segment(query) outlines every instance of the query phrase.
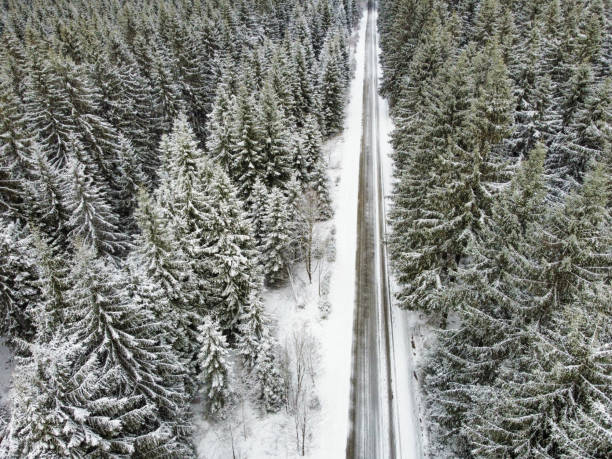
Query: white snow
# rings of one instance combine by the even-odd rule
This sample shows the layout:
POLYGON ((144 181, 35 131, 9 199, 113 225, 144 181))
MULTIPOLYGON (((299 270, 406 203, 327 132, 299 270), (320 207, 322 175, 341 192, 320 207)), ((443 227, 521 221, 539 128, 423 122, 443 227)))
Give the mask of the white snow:
MULTIPOLYGON (((351 84, 348 104, 343 133, 327 142, 323 148, 329 159, 331 191, 334 201, 335 214, 331 221, 317 225, 316 232, 323 238, 336 228, 336 262, 316 266, 311 285, 302 263, 292 268, 295 293, 289 281, 283 288, 267 290, 264 294, 266 313, 274 322, 275 334, 281 345, 287 342, 294 330, 306 326, 319 343, 319 370, 315 388, 322 407, 313 413, 311 434, 307 443, 306 458, 331 458, 344 457, 348 432, 351 365, 352 332, 355 286, 355 268, 358 180, 362 119, 364 63, 365 55, 365 13, 358 31, 353 38, 355 49, 355 74, 351 84), (327 319, 321 320, 318 306, 319 298, 319 280, 328 269, 332 272, 330 294, 331 310, 327 319)), ((211 421, 202 416, 201 404, 193 405, 196 429, 195 440, 198 456, 203 459, 248 458, 285 458, 300 457, 296 450, 295 426, 292 416, 284 410, 275 414, 264 414, 247 398, 236 404, 222 420, 211 421)), ((235 374, 232 383, 236 393, 249 393, 252 385, 235 374)))

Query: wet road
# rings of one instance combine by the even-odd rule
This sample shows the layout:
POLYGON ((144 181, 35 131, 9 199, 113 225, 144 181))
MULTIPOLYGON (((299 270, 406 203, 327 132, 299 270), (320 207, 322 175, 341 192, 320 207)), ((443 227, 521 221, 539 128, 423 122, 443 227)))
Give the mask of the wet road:
POLYGON ((351 395, 349 416, 351 425, 347 443, 346 458, 380 458, 421 457, 419 440, 414 452, 400 451, 400 446, 407 441, 399 441, 399 425, 398 406, 394 399, 394 367, 392 314, 387 269, 386 251, 383 242, 385 227, 385 215, 383 201, 383 182, 380 149, 377 37, 375 0, 369 0, 366 36, 361 153, 360 157, 356 265, 356 299, 353 329, 351 395))

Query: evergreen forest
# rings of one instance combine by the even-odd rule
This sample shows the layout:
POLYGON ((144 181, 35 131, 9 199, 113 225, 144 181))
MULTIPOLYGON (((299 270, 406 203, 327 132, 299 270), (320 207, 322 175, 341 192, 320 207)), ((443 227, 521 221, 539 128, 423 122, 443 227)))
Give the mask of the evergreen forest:
POLYGON ((388 241, 399 286, 397 301, 403 308, 419 311, 436 330, 419 371, 430 457, 495 458, 609 458, 612 451, 612 83, 612 6, 608 0, 380 0, 379 22, 384 76, 381 92, 389 99, 395 127, 392 136, 395 182, 389 219, 393 228, 388 241))

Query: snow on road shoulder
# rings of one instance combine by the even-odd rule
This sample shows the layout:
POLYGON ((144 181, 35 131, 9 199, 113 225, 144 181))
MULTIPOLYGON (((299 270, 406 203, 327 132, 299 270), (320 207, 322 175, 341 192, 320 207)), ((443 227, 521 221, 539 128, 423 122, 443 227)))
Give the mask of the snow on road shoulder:
MULTIPOLYGON (((395 375, 395 400, 398 416, 398 437, 400 452, 399 456, 408 459, 418 457, 418 451, 426 451, 426 440, 422 426, 422 417, 419 389, 419 382, 417 378, 416 367, 422 355, 422 344, 425 340, 423 336, 430 332, 421 320, 416 312, 401 310, 394 303, 395 293, 398 288, 391 270, 389 271, 392 300, 392 317, 395 375)), ((385 212, 387 216, 391 205, 390 196, 394 182, 393 173, 391 137, 393 125, 387 100, 379 96, 379 121, 380 149, 383 183, 385 212)), ((379 62, 378 69, 378 80, 382 81, 382 68, 379 62)), ((377 53, 380 57, 381 51, 379 47, 377 53)), ((391 230, 387 225, 387 231, 391 230)))
POLYGON ((349 425, 349 412, 352 334, 355 287, 355 273, 357 210, 359 167, 362 131, 363 89, 365 54, 365 28, 367 17, 365 12, 360 22, 359 33, 355 55, 355 75, 351 83, 348 108, 342 137, 333 150, 331 162, 332 166, 340 165, 339 181, 335 189, 335 218, 337 249, 337 257, 331 281, 330 299, 332 306, 332 312, 322 327, 321 353, 322 357, 322 372, 319 383, 319 393, 322 407, 321 418, 315 438, 319 439, 311 457, 324 458, 344 458, 349 425))

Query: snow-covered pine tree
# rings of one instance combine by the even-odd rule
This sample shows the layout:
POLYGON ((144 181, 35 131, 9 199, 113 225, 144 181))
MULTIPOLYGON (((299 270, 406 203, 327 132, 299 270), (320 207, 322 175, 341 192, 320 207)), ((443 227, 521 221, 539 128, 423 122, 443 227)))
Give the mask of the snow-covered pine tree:
POLYGON ((64 188, 63 192, 66 198, 66 206, 71 215, 67 225, 70 229, 69 237, 75 240, 80 238, 87 244, 93 247, 102 254, 111 254, 118 255, 129 246, 124 234, 119 230, 117 218, 104 196, 100 188, 86 172, 86 167, 75 157, 68 162, 66 169, 64 188))
POLYGON ((522 164, 510 185, 493 204, 490 218, 487 219, 479 238, 470 242, 466 249, 466 258, 470 262, 460 266, 453 274, 455 281, 445 291, 444 298, 460 319, 457 327, 439 332, 438 339, 428 359, 426 383, 427 403, 437 408, 432 413, 436 435, 444 436, 454 431, 461 432, 453 438, 457 455, 467 454, 466 437, 461 427, 471 424, 472 408, 479 405, 507 361, 517 358, 529 342, 521 336, 523 329, 522 315, 531 307, 531 298, 526 291, 525 279, 532 267, 528 258, 532 256, 535 236, 541 233, 545 212, 546 185, 544 181, 544 164, 546 149, 540 144, 522 164))
POLYGON ((261 341, 255 367, 255 374, 259 384, 259 398, 265 411, 270 412, 276 412, 280 410, 285 402, 287 395, 285 391, 277 353, 277 344, 272 338, 268 338, 261 341))
POLYGON ((483 45, 487 43, 487 41, 495 35, 497 22, 501 15, 501 7, 498 0, 483 0, 478 4, 472 35, 476 41, 483 45))
POLYGON ((294 125, 298 121, 292 117, 295 111, 295 93, 294 95, 295 76, 291 67, 286 46, 280 46, 278 45, 273 47, 268 69, 265 79, 270 85, 271 93, 266 97, 266 82, 263 83, 261 90, 261 110, 271 110, 271 104, 279 106, 284 113, 282 120, 287 125, 294 125), (276 97, 271 97, 273 91, 276 97), (269 98, 268 102, 264 99, 269 98))
POLYGON ((242 358, 244 365, 248 371, 252 371, 255 367, 260 350, 261 343, 269 338, 269 329, 264 314, 262 302, 260 296, 260 292, 254 292, 249 303, 250 307, 241 318, 240 333, 237 343, 237 348, 242 358))
POLYGON ((177 76, 174 71, 178 71, 175 58, 162 41, 158 41, 156 47, 151 47, 147 41, 141 45, 149 49, 151 60, 145 63, 151 70, 150 77, 153 101, 153 105, 156 110, 156 116, 162 121, 159 127, 163 130, 158 134, 166 133, 171 127, 174 120, 183 112, 184 114, 185 104, 180 95, 181 91, 177 76))
MULTIPOLYGON (((400 303, 409 307, 414 304, 431 311, 441 311, 442 306, 429 294, 444 285, 449 269, 453 269, 461 255, 461 243, 449 234, 450 226, 442 223, 446 218, 450 209, 462 210, 452 203, 460 199, 454 191, 460 184, 457 164, 450 159, 464 150, 457 143, 459 134, 468 130, 468 112, 470 105, 470 67, 467 55, 463 53, 454 65, 447 65, 438 77, 431 91, 430 99, 423 109, 420 133, 415 142, 404 147, 414 149, 403 169, 403 173, 393 192, 394 205, 390 213, 390 219, 394 229, 390 238, 391 247, 399 282, 405 287, 399 295, 400 303), (431 170, 436 170, 436 174, 431 174, 431 170), (435 192, 437 200, 432 199, 435 192)), ((464 233, 462 227, 450 232, 457 236, 464 233)), ((469 165, 464 158, 459 164, 469 165)), ((462 220, 458 219, 454 223, 460 224, 462 220)))
POLYGON ((234 108, 235 112, 232 117, 233 123, 231 133, 232 143, 231 147, 235 160, 230 171, 232 181, 237 185, 240 196, 245 197, 249 195, 257 178, 264 179, 263 173, 267 166, 262 160, 263 137, 262 129, 257 118, 255 97, 249 93, 245 83, 241 82, 238 89, 238 94, 234 108))
POLYGON ((550 78, 545 74, 543 62, 543 48, 544 44, 541 35, 540 27, 534 27, 521 45, 526 52, 519 54, 515 79, 515 95, 517 102, 515 110, 515 117, 516 127, 507 142, 512 153, 517 156, 526 156, 539 141, 548 144, 550 137, 557 132, 561 122, 561 116, 555 108, 550 78))
POLYGON ((302 185, 306 185, 310 179, 310 175, 313 171, 317 162, 323 159, 322 142, 322 135, 320 126, 315 116, 311 114, 304 119, 304 126, 301 132, 303 153, 305 166, 306 167, 304 171, 293 171, 297 173, 302 185))
POLYGON ((332 201, 329 188, 329 180, 326 160, 321 156, 318 161, 316 161, 310 177, 310 185, 317 195, 320 213, 319 217, 322 221, 331 218, 333 214, 332 201))
POLYGON ((314 116, 310 115, 306 118, 302 132, 302 143, 304 160, 306 167, 305 173, 302 173, 301 186, 312 186, 317 192, 322 206, 322 216, 326 218, 331 216, 331 198, 329 194, 329 189, 327 181, 327 162, 322 150, 322 145, 321 132, 317 121, 314 116))
MULTIPOLYGON (((135 249, 129 261, 134 272, 134 282, 140 285, 143 291, 139 294, 146 298, 155 317, 165 329, 167 340, 172 346, 189 375, 188 382, 195 377, 195 358, 197 354, 196 331, 200 318, 197 312, 199 298, 195 290, 194 275, 191 271, 191 265, 171 231, 160 207, 150 198, 145 190, 140 190, 139 195, 139 205, 136 212, 136 218, 140 232, 135 241, 135 249)), ((189 386, 195 386, 191 380, 189 386)))
POLYGON ((32 236, 32 242, 34 250, 40 295, 35 307, 30 308, 36 327, 36 341, 41 344, 52 341, 53 337, 63 328, 65 314, 63 310, 67 307, 66 294, 68 287, 67 277, 68 271, 66 260, 60 246, 45 239, 45 235, 36 230, 31 230, 32 236))
POLYGON ((231 392, 229 377, 229 372, 228 353, 226 340, 221 332, 218 324, 210 318, 205 318, 198 329, 198 342, 200 346, 200 350, 198 354, 199 381, 203 386, 203 390, 206 397, 207 407, 209 414, 215 414, 225 406, 230 400, 231 392))
POLYGON ((199 239, 206 256, 210 274, 210 286, 208 302, 210 310, 219 322, 223 330, 235 334, 238 330, 241 317, 250 307, 249 303, 253 293, 258 291, 260 274, 257 264, 257 253, 251 227, 243 208, 243 204, 237 197, 236 190, 226 174, 216 166, 207 188, 206 216, 202 226, 203 232, 199 239))
POLYGON ((319 80, 319 91, 321 95, 321 122, 321 126, 325 135, 329 135, 339 132, 342 128, 344 116, 345 96, 345 78, 342 60, 338 47, 336 43, 337 36, 331 32, 326 39, 323 51, 321 53, 319 64, 321 68, 319 80))
MULTIPOLYGON (((66 401, 66 394, 75 388, 69 385, 70 359, 74 357, 76 346, 56 340, 42 344, 33 344, 29 346, 30 358, 18 358, 13 372, 11 400, 12 404, 11 417, 3 441, 0 445, 0 454, 5 457, 42 458, 50 458, 68 456, 76 456, 94 453, 109 454, 128 454, 133 450, 124 439, 114 438, 110 441, 92 432, 88 426, 84 410, 66 401)), ((119 417, 99 415, 96 423, 118 426, 120 422, 119 417)))
POLYGON ((69 305, 65 310, 67 336, 70 341, 79 344, 80 352, 73 361, 70 382, 77 390, 74 396, 84 409, 93 430, 101 437, 110 439, 117 434, 123 437, 130 443, 135 455, 161 451, 165 454, 185 454, 189 449, 188 439, 176 440, 174 429, 176 422, 184 422, 176 417, 182 414, 186 397, 182 383, 182 368, 169 348, 160 342, 165 331, 152 315, 150 305, 143 306, 134 300, 128 292, 126 274, 116 268, 109 259, 96 258, 93 248, 83 245, 78 247, 69 276, 70 288, 66 295, 69 305), (109 430, 110 425, 95 424, 95 412, 121 413, 122 421, 109 430))
POLYGON ((489 148, 494 147, 510 135, 514 120, 513 116, 514 100, 512 96, 512 82, 509 78, 507 68, 504 63, 498 43, 494 40, 485 47, 482 53, 475 57, 475 60, 481 60, 487 63, 484 75, 475 78, 483 83, 476 88, 476 94, 470 114, 474 137, 471 141, 473 146, 482 154, 489 148))
POLYGON ((289 218, 287 199, 279 188, 272 188, 269 194, 264 213, 264 217, 262 221, 262 231, 263 239, 260 248, 264 273, 269 284, 274 285, 279 283, 286 279, 286 271, 288 262, 287 257, 287 252, 292 241, 291 236, 291 222, 289 218))
POLYGON ((221 82, 217 88, 215 101, 213 105, 212 111, 209 116, 208 125, 208 136, 206 144, 207 150, 211 158, 218 162, 228 174, 230 172, 234 159, 232 147, 232 114, 234 113, 233 104, 227 91, 227 86, 225 82, 221 82))
POLYGON ((565 190, 582 181, 583 176, 591 160, 600 161, 602 157, 603 145, 610 140, 610 112, 612 105, 612 88, 609 79, 602 81, 601 85, 597 86, 591 81, 590 70, 587 66, 581 66, 574 77, 574 82, 569 84, 572 89, 571 94, 565 102, 565 117, 564 129, 558 133, 553 142, 552 148, 553 152, 549 161, 549 165, 565 190))
POLYGON ((100 96, 100 110, 108 121, 125 137, 133 143, 135 151, 135 160, 146 174, 147 179, 150 183, 155 176, 154 172, 159 164, 153 154, 159 140, 158 135, 161 129, 157 127, 161 122, 154 112, 154 107, 151 101, 152 90, 144 76, 140 73, 134 57, 118 34, 115 30, 109 38, 110 42, 109 50, 96 56, 91 76, 100 96))
POLYGON ((0 219, 0 332, 5 336, 12 338, 31 339, 34 333, 32 314, 35 310, 40 300, 40 294, 36 267, 37 263, 32 245, 32 236, 15 223, 6 223, 0 219))
POLYGON ((259 101, 258 125, 260 125, 263 142, 260 154, 262 165, 265 169, 258 172, 264 183, 269 187, 278 187, 283 186, 290 176, 290 169, 293 155, 289 121, 286 113, 273 86, 273 81, 269 78, 264 81, 259 101))
POLYGON ((304 195, 305 188, 304 184, 299 181, 297 174, 294 173, 292 177, 287 183, 285 191, 288 219, 291 229, 291 243, 287 251, 288 259, 292 262, 298 261, 300 257, 301 245, 300 223, 302 220, 301 210, 300 208, 304 195))
POLYGON ((257 247, 260 247, 265 235, 263 228, 263 221, 265 213, 265 208, 269 195, 268 189, 261 180, 257 179, 254 185, 251 193, 247 198, 246 203, 248 210, 248 217, 251 224, 252 233, 257 247))
POLYGON ((444 28, 438 15, 434 14, 427 23, 418 44, 416 44, 413 56, 407 67, 407 75, 398 86, 399 99, 393 108, 394 115, 399 120, 392 134, 392 144, 394 148, 394 161, 396 174, 405 168, 406 163, 404 159, 410 152, 409 146, 420 131, 421 109, 426 103, 428 92, 434 80, 442 68, 450 60, 454 38, 453 33, 459 20, 455 15, 444 28))
MULTIPOLYGON (((535 342, 524 360, 522 368, 503 368, 503 381, 498 384, 495 390, 485 394, 473 416, 473 425, 465 430, 473 445, 472 454, 483 456, 514 454, 530 457, 605 457, 612 446, 608 433, 612 426, 608 413, 612 407, 610 386, 607 382, 610 375, 609 329, 610 313, 592 315, 585 310, 583 301, 578 297, 573 305, 554 312, 550 327, 540 332, 534 329, 527 330, 534 335, 535 342)), ((610 294, 609 288, 599 299, 609 302, 610 294)))
POLYGON ((23 41, 22 43, 18 37, 15 29, 8 20, 3 31, 3 45, 0 49, 0 65, 15 95, 16 95, 22 103, 24 99, 25 87, 28 70, 28 65, 26 53, 23 41))
POLYGON ((110 191, 120 191, 116 182, 120 175, 117 166, 119 143, 118 133, 108 122, 98 115, 99 111, 98 101, 101 97, 89 80, 83 68, 70 60, 53 54, 49 59, 44 59, 32 72, 32 81, 28 86, 26 110, 27 119, 33 132, 37 132, 45 149, 59 165, 65 165, 70 158, 71 136, 79 140, 87 151, 92 164, 110 191))
POLYGON ((27 187, 25 180, 30 178, 31 159, 34 140, 28 130, 19 100, 9 83, 0 79, 0 213, 12 216, 13 219, 18 218, 29 211, 30 204, 25 188, 27 187))
POLYGON ((65 247, 67 230, 66 226, 70 217, 70 213, 66 206, 65 188, 62 174, 50 162, 38 144, 33 144, 32 153, 32 182, 29 183, 28 190, 33 209, 34 220, 41 231, 53 241, 65 247))
MULTIPOLYGON (((609 199, 606 174, 603 165, 592 162, 590 171, 586 174, 582 186, 568 195, 563 205, 558 208, 553 208, 547 222, 547 231, 542 232, 538 245, 541 260, 530 279, 534 297, 540 298, 539 309, 549 314, 567 304, 595 283, 609 281, 611 264, 609 250, 612 241, 610 213, 606 206, 609 199)), ((543 317, 541 312, 536 317, 543 317)))
POLYGON ((293 70, 294 100, 293 113, 297 127, 302 127, 307 116, 316 113, 319 102, 315 91, 312 64, 309 60, 308 56, 308 52, 312 53, 312 50, 307 51, 305 47, 306 46, 299 42, 294 44, 292 51, 293 70))

